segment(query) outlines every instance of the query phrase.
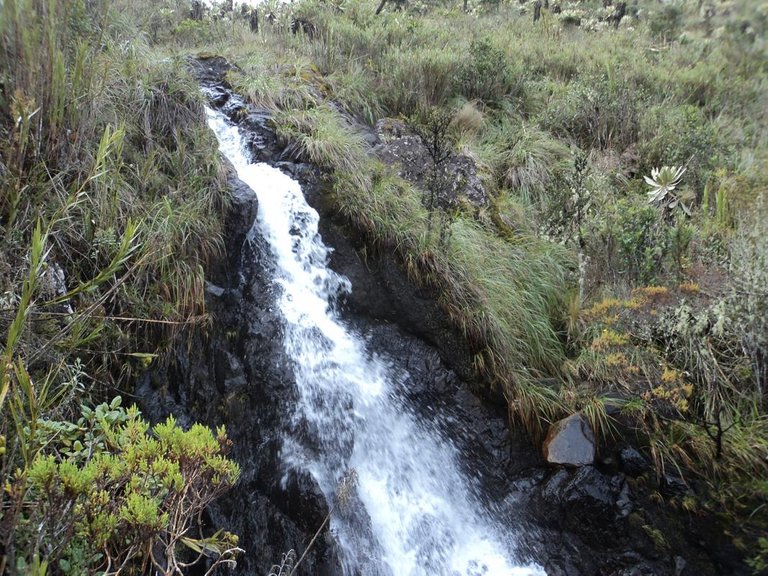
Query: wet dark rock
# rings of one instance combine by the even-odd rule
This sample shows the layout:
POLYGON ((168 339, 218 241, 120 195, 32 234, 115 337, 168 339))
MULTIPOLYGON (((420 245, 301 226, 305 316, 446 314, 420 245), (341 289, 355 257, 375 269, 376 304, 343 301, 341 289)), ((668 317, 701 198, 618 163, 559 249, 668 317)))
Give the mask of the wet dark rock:
POLYGON ((225 102, 221 109, 229 118, 239 118, 247 113, 247 108, 244 102, 240 97, 233 95, 225 102))
POLYGON ((367 321, 384 322, 395 324, 408 334, 420 338, 436 348, 442 361, 461 378, 470 379, 473 373, 470 347, 457 333, 447 317, 437 304, 437 295, 433 290, 416 286, 411 282, 393 254, 385 252, 373 253, 365 249, 365 240, 351 230, 333 207, 328 204, 323 194, 324 188, 315 174, 307 178, 302 174, 301 182, 309 203, 320 213, 320 232, 325 243, 334 248, 330 256, 329 264, 332 269, 345 275, 352 282, 352 292, 344 297, 341 303, 345 313, 353 322, 367 321))
POLYGON ((281 489, 278 494, 279 504, 289 517, 295 518, 299 526, 308 534, 314 534, 326 520, 330 509, 320 488, 310 473, 303 470, 291 470, 282 481, 281 489))
POLYGON ((619 499, 624 482, 621 476, 608 477, 600 472, 595 468, 590 466, 585 466, 576 471, 569 479, 559 498, 575 507, 582 506, 593 513, 597 510, 608 512, 615 507, 619 499))
POLYGON ((671 473, 667 473, 661 476, 661 489, 663 495, 670 496, 682 496, 689 493, 690 489, 688 485, 679 475, 671 473))
MULTIPOLYGON (((241 213, 230 217, 227 245, 232 251, 227 260, 232 262, 239 255, 238 263, 221 267, 212 281, 227 291, 219 297, 209 294, 207 305, 213 320, 207 334, 193 334, 191 343, 179 343, 167 364, 146 374, 137 392, 142 401, 145 413, 154 420, 160 420, 172 412, 184 426, 198 420, 212 426, 225 425, 234 444, 232 456, 241 466, 242 476, 236 488, 208 509, 210 527, 223 527, 241 536, 240 545, 247 551, 239 563, 237 574, 263 574, 291 548, 301 553, 327 513, 327 505, 318 495, 317 488, 304 478, 284 483, 279 454, 282 433, 290 424, 290 415, 286 409, 295 399, 292 371, 284 360, 280 336, 280 320, 276 315, 275 295, 270 276, 271 255, 265 243, 251 232, 250 224, 241 213), (232 246, 233 238, 242 238, 241 245, 232 246)), ((320 574, 319 566, 335 566, 333 546, 321 537, 307 558, 302 574, 320 574)), ((241 203, 240 208, 255 215, 255 198, 251 192, 251 203, 241 203)))
POLYGON ((205 286, 205 290, 208 295, 219 298, 223 296, 227 290, 210 282, 206 281, 205 286))
POLYGON ((209 90, 207 94, 212 104, 217 107, 221 107, 227 102, 230 97, 230 92, 220 87, 214 87, 209 90))
POLYGON ((636 477, 642 475, 650 469, 649 461, 636 449, 633 447, 629 446, 624 448, 620 451, 619 456, 622 468, 626 474, 636 477))
POLYGON ((675 576, 682 576, 685 570, 687 563, 684 558, 680 556, 676 556, 674 560, 675 566, 675 576))
POLYGON ((190 70, 200 83, 204 90, 212 90, 218 93, 225 91, 230 94, 227 89, 231 87, 226 82, 225 78, 228 71, 235 68, 224 57, 212 55, 210 56, 200 56, 193 58, 189 58, 187 61, 190 70))
POLYGON ((582 415, 577 413, 557 422, 551 426, 543 445, 543 450, 546 461, 552 464, 571 466, 584 466, 593 464, 595 459, 595 437, 590 425, 582 415))

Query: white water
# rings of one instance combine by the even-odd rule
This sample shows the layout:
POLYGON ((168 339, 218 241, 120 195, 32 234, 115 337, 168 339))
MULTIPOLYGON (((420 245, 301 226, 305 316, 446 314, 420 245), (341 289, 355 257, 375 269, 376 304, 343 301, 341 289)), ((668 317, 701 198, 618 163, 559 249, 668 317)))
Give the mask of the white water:
POLYGON ((333 307, 338 294, 351 289, 349 282, 326 267, 328 252, 318 233, 318 214, 306 203, 298 183, 267 164, 250 164, 244 154, 238 129, 218 113, 208 110, 209 125, 218 136, 221 152, 233 163, 240 179, 253 189, 259 201, 257 227, 269 243, 277 261, 275 281, 281 288, 279 306, 284 318, 285 349, 293 364, 300 395, 298 405, 292 406, 294 435, 285 439, 282 456, 287 468, 294 467, 310 471, 331 503, 341 483, 353 470, 357 481, 349 503, 335 507, 330 525, 343 553, 344 573, 364 575, 537 576, 546 574, 537 566, 515 566, 512 557, 513 538, 489 517, 460 472, 455 447, 430 424, 419 420, 394 394, 397 372, 365 347, 364 340, 341 323, 333 307))

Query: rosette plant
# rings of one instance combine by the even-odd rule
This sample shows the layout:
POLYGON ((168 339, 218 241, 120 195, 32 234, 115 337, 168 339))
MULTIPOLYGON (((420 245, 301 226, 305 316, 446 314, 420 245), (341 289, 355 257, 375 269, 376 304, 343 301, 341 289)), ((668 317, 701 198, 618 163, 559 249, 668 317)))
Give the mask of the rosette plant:
POLYGON ((690 216, 690 210, 675 191, 686 171, 686 167, 682 166, 662 166, 664 167, 652 169, 651 176, 643 176, 646 182, 652 189, 647 193, 649 198, 648 203, 653 204, 661 208, 664 212, 673 210, 678 207, 682 209, 686 215, 690 216))

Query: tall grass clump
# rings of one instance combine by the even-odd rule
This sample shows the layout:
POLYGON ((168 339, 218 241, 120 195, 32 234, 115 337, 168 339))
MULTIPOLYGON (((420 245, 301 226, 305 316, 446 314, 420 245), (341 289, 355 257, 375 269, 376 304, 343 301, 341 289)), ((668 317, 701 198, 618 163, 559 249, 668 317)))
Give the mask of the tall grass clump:
POLYGON ((553 189, 571 166, 571 154, 568 147, 537 127, 515 119, 511 116, 505 116, 485 132, 482 146, 485 159, 492 167, 499 185, 516 193, 526 202, 543 206, 547 203, 553 189))
POLYGON ((327 104, 321 104, 308 110, 290 111, 281 111, 275 114, 273 119, 276 126, 278 136, 287 144, 286 152, 290 157, 303 159, 328 170, 333 169, 345 175, 366 189, 370 187, 369 176, 365 169, 367 164, 362 136, 354 131, 341 115, 327 104))
POLYGON ((455 54, 438 47, 432 47, 414 52, 412 47, 390 49, 384 56, 379 78, 379 85, 383 91, 382 104, 385 110, 391 115, 411 115, 420 108, 445 104, 454 94, 453 77, 458 73, 460 62, 455 54), (394 89, 384 89, 388 86, 394 89))
POLYGON ((484 230, 481 226, 466 219, 459 219, 453 226, 447 258, 451 271, 460 285, 469 287, 478 308, 463 315, 468 318, 477 318, 477 326, 482 329, 469 331, 484 333, 495 351, 496 359, 513 372, 528 373, 537 377, 558 372, 564 359, 562 343, 554 321, 561 306, 564 288, 567 284, 567 256, 565 251, 554 245, 533 239, 521 239, 517 242, 507 242, 484 230))
POLYGON ((509 61, 501 48, 497 47, 489 37, 471 41, 468 55, 456 73, 456 81, 459 92, 469 99, 478 99, 492 105, 499 105, 503 99, 515 96, 520 86, 515 83, 516 79, 509 61))

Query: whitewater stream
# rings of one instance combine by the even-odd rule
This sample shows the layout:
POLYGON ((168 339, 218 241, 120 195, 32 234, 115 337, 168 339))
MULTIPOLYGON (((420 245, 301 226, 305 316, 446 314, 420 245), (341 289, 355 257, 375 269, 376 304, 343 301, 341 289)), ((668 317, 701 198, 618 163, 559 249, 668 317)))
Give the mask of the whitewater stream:
POLYGON ((337 298, 352 289, 350 282, 327 267, 329 252, 318 232, 318 213, 308 205, 297 182, 270 165, 249 163, 238 129, 222 114, 208 109, 208 123, 218 138, 221 152, 233 163, 239 177, 258 197, 258 217, 253 227, 268 241, 277 263, 273 281, 279 288, 279 306, 283 324, 284 347, 293 365, 299 399, 297 405, 284 407, 292 417, 291 434, 284 439, 281 457, 285 468, 310 471, 332 507, 330 530, 339 545, 343 574, 368 576, 447 575, 533 576, 546 574, 536 565, 518 565, 514 560, 514 534, 495 521, 458 465, 459 453, 451 441, 438 431, 437 425, 415 415, 397 389, 407 376, 403 368, 381 358, 367 348, 365 340, 342 322, 336 310, 337 298))

